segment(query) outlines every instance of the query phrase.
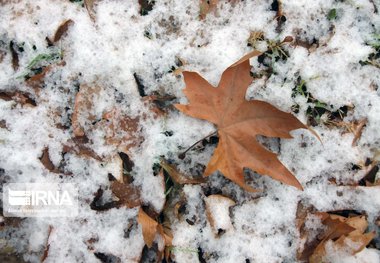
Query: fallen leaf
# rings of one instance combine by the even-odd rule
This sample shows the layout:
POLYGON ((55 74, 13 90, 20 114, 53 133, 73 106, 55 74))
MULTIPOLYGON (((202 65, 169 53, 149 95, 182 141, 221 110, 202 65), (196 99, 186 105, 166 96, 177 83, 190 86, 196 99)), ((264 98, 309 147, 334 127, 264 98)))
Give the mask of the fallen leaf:
MULTIPOLYGON (((375 236, 374 232, 364 233, 368 227, 368 223, 365 216, 352 216, 346 217, 333 214, 318 212, 320 213, 312 213, 320 218, 322 223, 325 227, 324 229, 320 229, 318 235, 313 235, 315 239, 309 240, 307 236, 307 232, 304 228, 304 233, 301 235, 306 235, 306 242, 303 246, 303 251, 297 251, 297 258, 300 260, 305 260, 309 259, 309 263, 325 262, 324 259, 326 256, 326 244, 330 242, 337 249, 353 255, 359 252, 365 248, 375 236)), ((316 232, 314 228, 312 232, 316 232)))
POLYGON ((94 22, 95 21, 96 13, 94 8, 95 2, 95 0, 84 0, 84 4, 91 20, 94 22))
POLYGON ((138 222, 142 227, 142 231, 145 244, 150 248, 152 247, 156 234, 158 231, 158 224, 155 220, 150 217, 140 208, 138 215, 138 222))
POLYGON ((47 238, 44 251, 42 256, 40 260, 42 262, 44 262, 48 256, 49 252, 50 244, 49 245, 49 240, 51 233, 53 229, 54 228, 50 225, 49 225, 47 238))
POLYGON ((8 101, 12 100, 22 105, 23 106, 28 106, 32 107, 36 106, 36 102, 27 94, 23 93, 19 91, 15 91, 17 92, 0 92, 0 99, 8 101))
POLYGON ((98 155, 87 145, 88 141, 87 137, 85 136, 81 136, 83 137, 75 137, 72 139, 68 141, 68 143, 63 145, 63 153, 72 153, 78 155, 82 157, 92 158, 99 161, 102 161, 102 158, 98 155))
POLYGON ((129 184, 120 182, 116 180, 111 183, 111 190, 115 196, 119 198, 119 200, 120 204, 125 205, 129 208, 132 208, 140 205, 141 204, 140 197, 140 192, 136 186, 129 184))
POLYGON ((220 0, 201 0, 200 3, 200 18, 204 20, 207 14, 216 10, 216 7, 219 1, 220 0))
POLYGON ((80 120, 83 115, 83 119, 86 119, 92 122, 95 121, 95 116, 91 112, 95 106, 94 107, 93 98, 94 96, 98 96, 100 92, 100 87, 96 85, 92 86, 85 84, 81 84, 78 93, 76 94, 73 113, 71 118, 74 136, 79 137, 84 137, 85 133, 83 125, 80 120))
POLYGON ((49 149, 47 146, 45 149, 44 147, 42 154, 40 158, 41 163, 43 164, 46 169, 53 173, 60 173, 59 169, 55 167, 55 166, 50 159, 49 154, 49 149))
POLYGON ((221 195, 211 195, 206 198, 205 199, 206 211, 206 215, 212 229, 215 235, 218 235, 220 231, 227 231, 233 228, 230 217, 229 212, 230 207, 235 205, 235 202, 229 198, 221 195))
POLYGON ((291 172, 278 160, 276 154, 265 149, 256 139, 257 134, 269 137, 291 138, 290 131, 301 128, 307 129, 307 127, 291 114, 279 110, 270 104, 262 101, 255 100, 249 101, 245 100, 246 91, 252 80, 250 70, 249 57, 256 56, 261 52, 254 51, 248 54, 224 71, 220 83, 216 89, 196 72, 183 72, 186 85, 184 92, 190 103, 186 105, 175 105, 177 109, 190 116, 210 121, 218 127, 219 143, 205 171, 205 177, 218 170, 226 177, 233 181, 243 188, 250 191, 257 191, 245 184, 243 168, 250 168, 258 173, 267 175, 277 180, 302 190, 301 185, 291 172))
POLYGON ((363 129, 367 123, 367 119, 366 118, 356 123, 354 123, 354 129, 353 134, 354 132, 354 138, 352 142, 352 146, 355 146, 357 142, 361 136, 363 129))
POLYGON ((65 61, 61 61, 60 63, 54 64, 49 65, 44 68, 43 68, 42 72, 33 76, 26 80, 26 84, 34 89, 34 91, 38 94, 42 84, 44 83, 44 79, 48 73, 54 69, 54 67, 61 66, 65 66, 66 62, 65 61))
POLYGON ((137 221, 141 225, 144 241, 148 248, 151 248, 157 234, 163 239, 164 243, 163 245, 158 247, 158 258, 160 263, 164 255, 164 249, 165 251, 165 256, 168 260, 170 252, 165 249, 172 246, 172 241, 173 237, 168 229, 157 223, 157 222, 144 212, 142 208, 139 209, 137 221))
POLYGON ((139 117, 134 118, 130 117, 117 108, 114 108, 109 111, 103 114, 102 120, 96 125, 101 127, 106 131, 105 137, 107 144, 113 145, 117 146, 118 150, 124 152, 129 152, 130 147, 135 147, 140 145, 143 140, 142 136, 139 133, 139 117))
POLYGON ((19 59, 18 54, 15 48, 15 45, 13 41, 11 41, 9 47, 11 52, 12 62, 12 66, 14 71, 17 71, 19 67, 19 59))
POLYGON ((70 26, 74 24, 74 21, 70 19, 67 20, 61 23, 54 35, 53 40, 54 43, 60 40, 63 35, 67 32, 70 26))
POLYGON ((186 176, 177 170, 173 165, 169 164, 166 160, 162 158, 160 164, 161 166, 167 173, 172 179, 172 180, 178 184, 198 184, 203 183, 206 181, 205 178, 190 178, 187 176, 186 176))

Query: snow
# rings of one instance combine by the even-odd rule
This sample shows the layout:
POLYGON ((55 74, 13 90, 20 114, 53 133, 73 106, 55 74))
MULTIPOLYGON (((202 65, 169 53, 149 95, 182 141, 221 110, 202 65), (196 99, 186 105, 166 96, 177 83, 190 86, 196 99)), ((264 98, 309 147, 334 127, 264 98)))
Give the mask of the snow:
MULTIPOLYGON (((206 183, 199 185, 184 185, 167 207, 185 199, 187 209, 182 217, 169 216, 173 239, 172 255, 176 262, 200 262, 199 253, 208 262, 295 262, 300 239, 295 223, 298 202, 320 211, 355 210, 368 215, 369 229, 380 231, 375 223, 380 214, 380 187, 351 186, 365 174, 360 168, 368 160, 379 161, 380 127, 380 69, 366 62, 376 50, 372 44, 380 30, 379 4, 375 1, 281 0, 286 22, 278 29, 275 11, 271 10, 272 1, 220 1, 214 13, 208 14, 204 20, 199 19, 199 1, 157 1, 147 16, 140 16, 138 1, 105 0, 96 2, 94 22, 80 2, 35 0, 31 1, 1 1, 0 6, 0 91, 23 91, 37 102, 35 107, 0 99, 0 120, 6 122, 6 128, 0 128, 0 178, 2 183, 13 182, 75 183, 79 190, 80 215, 75 218, 25 218, 16 226, 7 226, 0 230, 0 248, 11 247, 27 261, 39 262, 47 241, 49 225, 53 229, 49 238, 49 255, 44 262, 99 262, 94 253, 115 255, 123 262, 138 262, 144 246, 141 227, 136 222, 137 208, 114 208, 103 212, 91 210, 90 205, 98 188, 104 189, 104 198, 112 198, 108 173, 120 180, 122 168, 117 145, 107 145, 104 127, 91 128, 92 124, 82 116, 79 122, 85 126, 89 140, 88 146, 104 161, 68 153, 62 156, 63 148, 74 136, 70 124, 76 95, 80 85, 98 85, 102 91, 93 95, 95 103, 89 112, 98 119, 105 113, 116 107, 131 117, 140 117, 138 132, 144 139, 139 146, 129 149, 128 154, 135 164, 132 172, 133 184, 141 190, 142 204, 158 214, 164 207, 166 198, 162 178, 153 174, 152 168, 164 156, 174 162, 184 174, 198 176, 212 155, 215 144, 187 152, 186 159, 180 160, 177 155, 197 141, 213 132, 215 128, 212 124, 186 116, 169 106, 166 116, 154 116, 149 105, 139 94, 134 74, 140 77, 147 95, 169 95, 176 98, 170 103, 187 103, 182 91, 185 85, 182 76, 171 74, 172 67, 177 68, 179 59, 185 64, 180 68, 198 72, 213 85, 217 85, 224 70, 252 49, 246 45, 251 32, 262 31, 266 40, 281 42, 287 35, 316 46, 308 48, 294 43, 280 45, 288 57, 274 62, 274 74, 265 74, 268 67, 257 58, 251 58, 254 73, 264 73, 250 85, 246 98, 266 101, 289 113, 297 103, 300 109, 293 113, 305 124, 309 118, 307 110, 315 104, 293 90, 301 79, 314 99, 327 104, 332 113, 343 106, 352 107, 342 119, 345 123, 366 118, 367 122, 356 146, 351 146, 354 135, 341 126, 330 126, 322 121, 312 128, 320 136, 322 143, 307 130, 294 131, 290 140, 268 140, 268 147, 278 152, 279 158, 299 180, 305 191, 300 191, 249 171, 248 183, 264 191, 254 194, 246 192, 217 173, 211 175, 206 183), (28 72, 27 65, 39 54, 57 52, 46 44, 46 37, 52 37, 60 24, 69 18, 75 21, 55 47, 63 53, 64 66, 56 67, 46 76, 44 87, 37 92, 19 77, 28 72), (207 219, 205 202, 215 194, 226 196, 236 203, 228 209, 223 205, 214 211, 222 229, 230 229, 216 236, 207 219), (64 169, 73 175, 59 175, 48 171, 39 159, 46 146, 54 166, 64 163, 64 169), (10 40, 23 48, 19 53, 19 68, 14 72, 9 47, 10 40), (328 12, 336 8, 337 18, 327 20, 328 12), (164 135, 171 130, 172 136, 164 135)), ((329 255, 331 262, 380 262, 378 249, 368 248, 354 256, 343 255, 333 249, 329 255)), ((263 52, 268 45, 265 40, 257 45, 263 52)))

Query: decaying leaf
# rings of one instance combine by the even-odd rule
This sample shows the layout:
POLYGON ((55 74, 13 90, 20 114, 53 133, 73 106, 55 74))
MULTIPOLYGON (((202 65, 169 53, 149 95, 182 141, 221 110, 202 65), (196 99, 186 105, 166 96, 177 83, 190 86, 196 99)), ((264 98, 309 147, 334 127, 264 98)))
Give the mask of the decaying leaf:
POLYGON ((355 146, 358 140, 360 139, 363 129, 367 123, 367 119, 366 118, 356 123, 354 123, 354 128, 353 132, 354 134, 354 138, 352 142, 352 146, 355 146))
POLYGON ((42 72, 33 76, 26 80, 26 84, 34 89, 34 91, 38 94, 42 84, 44 83, 44 80, 47 74, 52 71, 55 67, 65 66, 65 61, 61 61, 61 62, 54 64, 49 65, 43 68, 42 72))
POLYGON ((79 138, 85 136, 87 132, 97 129, 103 130, 105 134, 104 138, 107 144, 116 146, 119 152, 128 152, 131 147, 137 146, 141 143, 143 138, 139 135, 139 117, 133 118, 128 116, 120 109, 115 107, 105 112, 100 116, 97 115, 96 105, 96 101, 99 97, 102 90, 100 86, 94 85, 81 84, 78 92, 75 98, 74 108, 71 120, 74 136, 79 138))
POLYGON ((138 215, 138 222, 142 227, 142 231, 145 244, 150 248, 152 247, 153 243, 153 242, 158 231, 158 224, 155 220, 150 217, 141 209, 140 208, 138 215))
POLYGON ((71 120, 73 129, 74 136, 79 137, 84 137, 85 133, 83 125, 80 121, 81 115, 85 119, 89 120, 91 122, 95 121, 95 116, 90 112, 94 109, 93 97, 99 95, 100 91, 100 87, 96 85, 92 86, 85 84, 81 84, 78 92, 75 98, 74 108, 71 120))
POLYGON ((19 67, 19 59, 18 54, 15 48, 15 43, 12 41, 11 40, 9 47, 11 52, 12 62, 12 66, 14 71, 17 71, 19 67))
POLYGON ((103 114, 102 120, 96 125, 104 127, 106 133, 105 137, 107 144, 113 145, 117 146, 118 150, 124 152, 128 152, 131 147, 139 146, 143 139, 138 132, 139 130, 139 117, 134 118, 130 117, 117 108, 113 108, 112 110, 103 114))
POLYGON ((49 240, 51 233, 53 229, 54 228, 50 225, 49 225, 47 238, 46 241, 45 248, 42 256, 40 262, 44 262, 48 256, 49 252, 50 244, 49 245, 49 240))
POLYGON ((326 243, 332 243, 335 249, 340 250, 353 255, 359 252, 365 248, 375 236, 375 232, 365 233, 368 226, 365 216, 353 216, 345 217, 333 214, 325 213, 316 213, 313 215, 317 216, 325 227, 319 230, 319 234, 312 239, 308 238, 308 234, 305 229, 302 229, 301 238, 305 240, 305 242, 302 251, 298 251, 297 256, 298 260, 309 260, 310 263, 324 262, 324 258, 326 257, 326 243))
POLYGON ((120 182, 116 180, 111 183, 111 189, 114 195, 115 194, 119 199, 119 201, 121 205, 125 205, 130 208, 132 208, 140 205, 141 204, 140 197, 140 191, 133 185, 120 182))
POLYGON ((93 21, 95 21, 96 13, 94 8, 96 0, 84 0, 84 4, 86 8, 90 18, 93 21))
POLYGON ((215 11, 217 5, 219 1, 220 0, 200 0, 200 17, 201 19, 205 19, 206 15, 211 12, 215 11))
POLYGON ((19 91, 15 91, 17 92, 0 92, 0 99, 8 101, 12 100, 22 105, 23 106, 27 106, 32 107, 36 106, 36 103, 29 95, 19 91))
POLYGON ((102 158, 98 155, 87 145, 89 139, 85 136, 82 137, 75 137, 72 139, 68 141, 68 143, 63 145, 63 153, 73 153, 80 156, 90 158, 92 158, 99 161, 102 161, 102 158))
POLYGON ((235 202, 229 198, 221 195, 209 195, 205 200, 206 208, 206 212, 207 218, 215 235, 216 235, 221 231, 227 231, 233 228, 230 217, 229 212, 230 207, 235 205, 235 202))
POLYGON ((206 181, 205 178, 190 178, 187 176, 186 176, 177 170, 173 165, 169 164, 166 160, 162 158, 160 163, 161 167, 165 170, 172 179, 175 182, 182 185, 183 184, 198 184, 203 183, 206 181))
POLYGON ((49 154, 49 149, 48 147, 44 148, 44 149, 40 158, 41 163, 43 164, 46 169, 53 173, 60 173, 60 170, 56 167, 55 166, 50 159, 49 154))
POLYGON ((248 102, 245 98, 246 91, 252 80, 250 69, 249 58, 261 54, 256 51, 248 54, 225 70, 217 88, 211 85, 196 72, 183 72, 186 85, 184 92, 190 103, 186 105, 175 105, 177 109, 190 116, 210 121, 218 127, 219 143, 205 171, 205 175, 207 176, 218 170, 225 176, 247 190, 256 191, 245 184, 243 168, 249 168, 260 174, 264 174, 289 185, 302 189, 301 185, 291 172, 278 160, 276 154, 265 149, 256 139, 257 134, 269 137, 291 138, 290 131, 301 128, 307 129, 307 127, 291 114, 279 110, 270 104, 262 101, 254 100, 248 102))
MULTIPOLYGON (((144 212, 142 208, 140 208, 137 221, 141 225, 144 241, 148 248, 151 248, 155 239, 156 235, 158 235, 162 238, 164 242, 163 246, 159 246, 158 249, 160 253, 159 254, 160 259, 162 259, 164 254, 163 253, 166 247, 168 247, 172 245, 172 238, 171 234, 167 231, 165 231, 165 228, 161 225, 157 223, 157 222, 144 212)), ((165 251, 166 256, 168 257, 169 250, 168 252, 165 251)))
POLYGON ((54 43, 59 41, 62 37, 68 30, 71 25, 74 24, 74 21, 70 19, 67 20, 61 23, 54 35, 53 40, 54 43))

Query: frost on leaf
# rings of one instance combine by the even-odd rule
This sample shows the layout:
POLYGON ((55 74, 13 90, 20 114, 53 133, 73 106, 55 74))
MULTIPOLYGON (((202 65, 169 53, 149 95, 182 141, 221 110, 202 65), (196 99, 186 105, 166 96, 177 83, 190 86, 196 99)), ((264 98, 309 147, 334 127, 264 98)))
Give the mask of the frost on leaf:
POLYGON ((206 208, 206 212, 207 218, 215 235, 219 234, 221 232, 227 231, 233 228, 230 217, 229 212, 230 207, 235 205, 235 202, 229 198, 221 195, 209 195, 205 200, 206 208))
POLYGON ((278 159, 275 153, 268 151, 256 140, 256 136, 260 135, 268 137, 291 138, 290 131, 301 128, 307 129, 307 127, 291 114, 279 110, 270 104, 263 101, 256 100, 248 101, 245 98, 247 88, 253 82, 250 73, 251 67, 249 63, 249 57, 260 55, 260 52, 255 51, 248 54, 228 68, 223 73, 217 88, 210 84, 196 72, 183 72, 186 87, 184 92, 189 101, 188 105, 176 105, 176 108, 188 115, 197 118, 207 120, 215 124, 218 129, 219 143, 205 171, 206 177, 216 171, 220 171, 223 175, 247 190, 256 191, 245 184, 243 168, 249 168, 260 174, 267 175, 286 184, 302 189, 301 185, 295 177, 278 159))
POLYGON ((104 111, 101 115, 97 111, 97 107, 96 102, 103 90, 97 85, 92 85, 82 84, 79 91, 76 95, 74 109, 71 120, 72 122, 73 133, 75 137, 86 137, 90 132, 95 130, 103 132, 105 143, 109 145, 114 145, 120 152, 128 152, 130 147, 138 146, 142 140, 141 136, 138 134, 139 128, 139 117, 133 118, 124 113, 121 109, 115 107, 104 111))
POLYGON ((318 212, 320 213, 309 214, 319 219, 323 227, 316 230, 314 228, 314 234, 309 233, 305 223, 305 220, 300 226, 300 232, 301 240, 303 244, 302 249, 298 249, 297 258, 300 260, 309 260, 310 263, 325 262, 326 258, 328 255, 327 246, 331 246, 336 250, 350 255, 354 255, 364 249, 371 241, 375 236, 374 232, 365 233, 368 226, 368 223, 365 216, 358 215, 345 217, 343 216, 333 214, 318 212))

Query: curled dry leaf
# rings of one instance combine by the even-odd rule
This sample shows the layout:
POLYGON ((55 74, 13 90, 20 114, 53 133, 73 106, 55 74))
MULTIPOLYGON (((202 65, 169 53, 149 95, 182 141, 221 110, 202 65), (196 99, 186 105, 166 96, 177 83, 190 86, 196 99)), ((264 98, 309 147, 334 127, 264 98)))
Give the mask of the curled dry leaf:
POLYGON ((12 62, 12 66, 14 71, 17 71, 19 67, 19 59, 18 54, 16 50, 16 44, 12 41, 11 40, 9 47, 11 52, 12 62))
POLYGON ((172 179, 172 180, 178 184, 198 184, 203 183, 206 181, 205 178, 190 178, 178 171, 175 166, 170 164, 163 158, 162 158, 160 163, 161 167, 165 170, 172 179))
POLYGON ((221 195, 210 195, 205 199, 206 209, 206 215, 215 235, 222 230, 223 231, 227 231, 233 228, 229 212, 230 207, 235 205, 235 202, 229 198, 221 195))
POLYGON ((139 212, 138 213, 138 222, 141 226, 142 228, 142 232, 145 244, 150 248, 152 247, 153 243, 153 242, 158 231, 158 224, 155 220, 150 217, 140 208, 139 212))
POLYGON ((172 245, 172 240, 173 238, 169 230, 158 223, 144 212, 142 208, 139 209, 137 222, 141 225, 144 241, 148 248, 151 248, 155 239, 156 235, 159 235, 163 239, 164 243, 163 245, 158 247, 158 259, 161 261, 164 255, 165 250, 165 257, 168 260, 170 254, 170 250, 166 249, 172 245))
POLYGON ((355 146, 358 140, 360 139, 363 129, 367 123, 367 119, 366 118, 356 123, 354 123, 354 128, 353 132, 354 134, 354 138, 352 142, 352 146, 355 146))
POLYGON ((95 6, 95 0, 84 0, 84 4, 91 20, 94 22, 95 21, 96 13, 94 8, 95 6))
POLYGON ((365 216, 359 216, 345 217, 337 215, 325 213, 315 213, 315 215, 320 218, 322 223, 325 227, 324 229, 320 229, 320 233, 312 240, 309 240, 307 230, 304 228, 300 230, 302 238, 306 241, 302 251, 297 251, 297 258, 300 260, 305 260, 309 259, 310 263, 324 262, 324 258, 326 257, 326 244, 331 241, 336 250, 337 249, 353 255, 359 252, 365 248, 375 236, 374 232, 364 233, 368 226, 365 216))
POLYGON ((67 20, 61 23, 54 35, 53 40, 54 43, 59 41, 62 37, 68 30, 70 26, 74 24, 74 21, 70 19, 67 20))
POLYGON ((190 116, 210 121, 218 127, 219 143, 205 171, 205 175, 207 176, 218 170, 226 177, 248 191, 256 191, 245 183, 243 168, 249 168, 260 174, 268 175, 274 179, 302 190, 301 185, 291 172, 279 161, 276 155, 263 147, 256 139, 257 134, 268 137, 291 138, 290 131, 301 128, 307 129, 307 127, 291 114, 279 110, 270 104, 262 101, 255 100, 249 101, 245 100, 246 90, 253 80, 250 74, 251 67, 249 63, 249 58, 261 54, 255 51, 246 55, 223 72, 222 77, 217 88, 211 85, 196 72, 183 72, 186 87, 184 92, 190 103, 186 105, 175 105, 177 109, 190 116))
POLYGON ((43 164, 46 169, 53 173, 60 173, 60 170, 56 167, 55 166, 50 159, 49 154, 49 149, 48 147, 44 148, 44 149, 40 158, 41 163, 43 164))

